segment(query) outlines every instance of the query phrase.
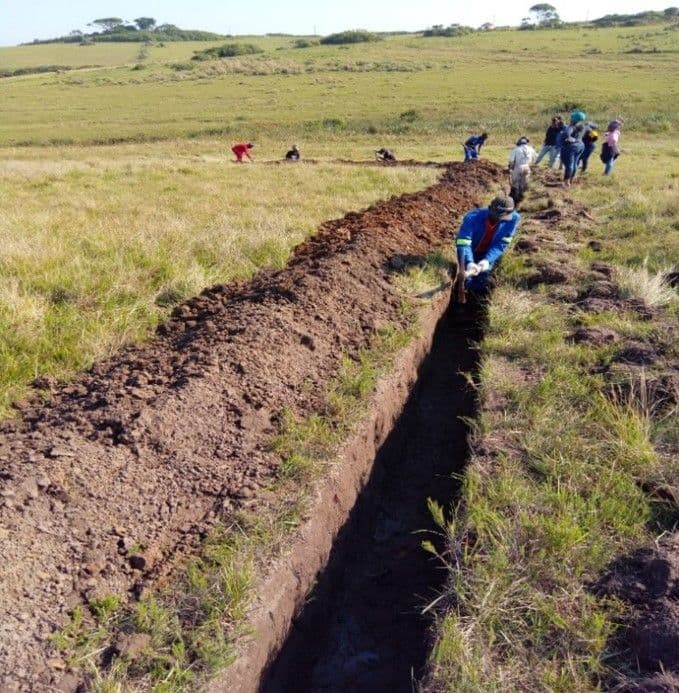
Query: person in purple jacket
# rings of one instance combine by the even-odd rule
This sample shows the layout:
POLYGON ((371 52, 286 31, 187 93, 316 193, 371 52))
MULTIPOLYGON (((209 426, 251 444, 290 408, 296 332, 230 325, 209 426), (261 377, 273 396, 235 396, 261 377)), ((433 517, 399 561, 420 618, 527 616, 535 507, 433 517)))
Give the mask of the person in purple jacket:
POLYGON ((466 288, 480 294, 487 290, 491 272, 510 244, 520 221, 520 214, 516 212, 513 199, 505 194, 494 198, 487 208, 481 208, 470 211, 464 217, 456 238, 457 253, 460 271, 464 272, 466 288))

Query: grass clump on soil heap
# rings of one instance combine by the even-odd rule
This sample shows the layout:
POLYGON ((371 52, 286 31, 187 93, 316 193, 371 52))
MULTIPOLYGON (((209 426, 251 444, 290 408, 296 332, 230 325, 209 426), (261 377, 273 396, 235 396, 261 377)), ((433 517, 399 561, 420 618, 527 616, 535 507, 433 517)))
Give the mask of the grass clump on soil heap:
POLYGON ((461 500, 447 519, 438 513, 440 528, 448 536, 449 608, 439 611, 436 643, 430 659, 428 686, 435 690, 499 691, 504 690, 589 691, 604 682, 626 682, 647 674, 635 672, 634 656, 627 653, 629 667, 612 657, 620 654, 614 640, 630 612, 619 600, 596 591, 593 586, 614 560, 672 530, 673 508, 646 493, 651 488, 679 488, 679 440, 666 432, 678 424, 676 393, 661 396, 649 384, 670 376, 677 359, 676 319, 679 302, 677 291, 658 279, 679 250, 666 231, 677 223, 676 182, 647 166, 644 171, 620 169, 612 180, 591 176, 565 200, 562 193, 536 192, 525 206, 534 212, 557 206, 562 220, 553 226, 525 214, 520 236, 538 243, 535 255, 517 251, 507 257, 491 302, 480 383, 482 410, 471 445, 474 453, 463 483, 461 500), (568 280, 554 285, 535 276, 541 262, 565 268, 568 280), (657 355, 640 367, 621 358, 634 345, 638 353, 647 353, 639 343, 657 355), (607 303, 586 303, 605 289, 617 298, 607 303), (591 213, 579 214, 583 202, 588 203, 591 213))
POLYGON ((394 356, 417 334, 417 310, 404 298, 399 323, 379 327, 370 348, 343 358, 336 378, 329 384, 325 410, 299 421, 289 412, 282 412, 282 431, 270 444, 281 457, 279 476, 263 494, 267 501, 255 511, 242 508, 233 511, 229 519, 211 532, 195 557, 184 566, 169 588, 145 595, 136 603, 125 606, 113 595, 91 600, 87 611, 76 606, 67 626, 52 637, 53 644, 64 656, 70 668, 86 671, 94 691, 146 690, 190 690, 234 661, 237 640, 248 634, 245 617, 257 576, 265 573, 267 566, 285 550, 290 533, 301 523, 312 486, 335 457, 339 446, 366 410, 378 378, 390 369, 394 356))

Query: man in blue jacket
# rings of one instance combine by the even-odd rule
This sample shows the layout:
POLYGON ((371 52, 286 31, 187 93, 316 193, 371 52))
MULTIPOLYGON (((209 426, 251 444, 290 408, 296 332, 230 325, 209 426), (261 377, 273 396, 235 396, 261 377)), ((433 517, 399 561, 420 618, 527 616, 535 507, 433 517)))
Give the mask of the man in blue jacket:
POLYGON ((484 145, 489 135, 485 132, 480 135, 475 135, 468 138, 463 145, 464 153, 464 162, 477 159, 479 157, 482 146, 484 145))
POLYGON ((460 271, 465 273, 465 288, 480 293, 486 290, 489 282, 491 270, 507 249, 519 224, 520 216, 514 209, 514 202, 510 196, 501 195, 493 199, 488 207, 472 210, 465 215, 456 239, 457 253, 460 271))

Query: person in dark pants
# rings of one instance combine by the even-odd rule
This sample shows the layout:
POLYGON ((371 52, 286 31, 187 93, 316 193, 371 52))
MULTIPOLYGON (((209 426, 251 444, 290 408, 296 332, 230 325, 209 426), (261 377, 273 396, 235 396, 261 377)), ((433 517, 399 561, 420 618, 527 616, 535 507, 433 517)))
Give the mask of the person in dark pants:
POLYGON ((588 122, 585 127, 585 131, 583 137, 584 150, 581 159, 581 172, 586 172, 588 165, 588 161, 591 155, 596 150, 596 143, 599 137, 596 124, 594 123, 588 122))
POLYGON ((465 162, 476 159, 479 157, 481 149, 488 137, 488 134, 484 132, 480 135, 470 136, 465 142, 463 146, 464 150, 464 160, 465 162))
POLYGON ((584 150, 584 145, 583 140, 585 129, 585 124, 586 114, 581 111, 576 111, 571 114, 570 122, 564 134, 561 149, 561 157, 564 168, 564 187, 571 187, 576 174, 579 162, 584 150))
POLYGON ((600 156, 602 163, 604 163, 604 175, 611 175, 615 161, 620 154, 619 139, 621 126, 624 121, 619 117, 610 122, 604 135, 604 142, 600 156))
POLYGON ((511 197, 502 195, 493 199, 488 207, 472 210, 465 215, 456 238, 456 247, 460 271, 464 272, 465 282, 465 289, 483 293, 487 290, 492 269, 502 256, 511 242, 520 221, 520 215, 515 210, 514 202, 511 197))
POLYGON ((378 161, 389 162, 395 162, 396 158, 392 151, 386 148, 381 148, 375 151, 375 157, 378 161))

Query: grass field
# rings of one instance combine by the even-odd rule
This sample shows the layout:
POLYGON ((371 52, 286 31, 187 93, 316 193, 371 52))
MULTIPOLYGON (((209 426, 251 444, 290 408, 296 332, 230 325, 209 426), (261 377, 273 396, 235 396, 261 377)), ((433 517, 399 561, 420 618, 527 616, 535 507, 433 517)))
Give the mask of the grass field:
MULTIPOLYGON (((598 256, 586 249, 574 253, 573 264, 583 268, 594 258, 611 262, 631 293, 651 301, 651 279, 679 261, 679 117, 679 32, 660 26, 527 32, 500 31, 447 39, 402 36, 363 46, 292 48, 288 37, 239 39, 264 46, 265 54, 210 63, 191 63, 191 54, 207 44, 168 44, 143 51, 138 44, 28 46, 0 49, 0 70, 53 64, 85 69, 0 79, 0 416, 8 415, 10 401, 23 395, 31 378, 48 373, 63 379, 130 340, 142 339, 175 303, 214 282, 248 276, 262 266, 282 266, 291 248, 324 221, 392 194, 426 187, 437 175, 426 169, 369 169, 331 164, 334 158, 367 159, 376 146, 391 146, 400 158, 460 160, 462 138, 486 128, 492 134, 483 155, 504 165, 515 137, 526 132, 538 144, 551 114, 579 104, 601 124, 623 115, 622 155, 612 177, 604 179, 596 157, 586 180, 568 193, 590 208, 597 225, 572 231, 604 242, 598 256), (254 139, 256 164, 244 168, 226 163, 228 145, 236 139, 254 139), (293 141, 321 164, 286 167, 261 165, 280 156, 293 141)), ((490 316, 482 389, 493 384, 509 402, 504 418, 481 418, 480 431, 490 426, 526 454, 487 466, 476 460, 464 485, 464 514, 444 528, 454 540, 466 532, 477 532, 479 550, 451 573, 461 610, 443 616, 432 671, 439 690, 588 690, 605 666, 607 636, 615 629, 616 609, 593 601, 582 588, 613 556, 653 539, 652 508, 637 484, 652 476, 676 487, 677 475, 667 451, 677 450, 666 420, 661 425, 633 403, 601 402, 602 381, 586 369, 611 355, 604 349, 565 345, 564 336, 575 327, 572 312, 543 293, 521 294, 524 260, 510 255, 490 316), (520 369, 543 376, 539 383, 514 377, 520 369)), ((607 313, 586 319, 648 343, 667 338, 657 325, 607 313)), ((660 310, 662 330, 676 325, 678 303, 672 293, 660 310)))
POLYGON ((99 143, 224 134, 233 137, 255 139, 283 137, 316 142, 338 134, 394 136, 417 134, 459 137, 471 127, 504 133, 542 129, 546 115, 574 104, 584 105, 602 119, 615 114, 623 103, 630 127, 641 131, 668 132, 676 126, 679 89, 673 76, 679 61, 679 33, 661 27, 619 29, 579 29, 533 32, 504 31, 473 34, 459 38, 391 37, 377 43, 351 46, 290 48, 290 39, 258 39, 267 51, 260 55, 199 63, 190 60, 194 50, 204 44, 167 44, 163 47, 116 44, 108 46, 57 45, 0 49, 0 68, 43 64, 104 66, 76 71, 7 78, 0 82, 5 114, 0 124, 0 144, 99 143), (658 52, 629 53, 633 49, 658 52))

